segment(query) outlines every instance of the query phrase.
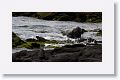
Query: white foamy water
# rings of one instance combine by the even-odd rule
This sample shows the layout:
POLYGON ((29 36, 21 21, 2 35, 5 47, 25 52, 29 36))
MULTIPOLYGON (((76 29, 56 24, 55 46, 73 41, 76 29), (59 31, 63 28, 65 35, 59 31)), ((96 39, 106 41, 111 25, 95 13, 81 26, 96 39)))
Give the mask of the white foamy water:
MULTIPOLYGON (((99 29, 97 28, 101 29, 102 28, 102 24, 100 23, 83 23, 68 21, 52 21, 37 19, 29 17, 12 17, 12 31, 16 33, 16 35, 17 33, 19 37, 24 40, 28 38, 35 38, 37 36, 43 37, 50 40, 67 40, 67 36, 63 36, 61 32, 61 31, 65 31, 69 30, 69 31, 73 29, 74 28, 78 27, 82 28, 86 30, 90 30, 99 29)), ((96 36, 96 34, 95 36, 96 32, 86 32, 81 36, 85 38, 90 37, 101 41, 102 39, 102 37, 100 36, 96 36)))

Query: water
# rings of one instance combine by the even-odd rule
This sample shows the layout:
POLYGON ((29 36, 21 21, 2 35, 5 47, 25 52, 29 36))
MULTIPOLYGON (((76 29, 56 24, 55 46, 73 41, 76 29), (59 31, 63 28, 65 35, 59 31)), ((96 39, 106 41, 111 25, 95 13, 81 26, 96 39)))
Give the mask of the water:
POLYGON ((20 48, 14 48, 16 49, 12 49, 12 53, 14 53, 19 52, 23 50, 32 51, 32 49, 20 48))
MULTIPOLYGON (((39 19, 34 18, 30 17, 12 17, 12 31, 14 32, 23 40, 30 38, 36 38, 36 36, 39 36, 49 40, 57 40, 61 41, 69 39, 68 38, 67 36, 62 34, 61 32, 64 32, 73 30, 73 28, 79 27, 88 31, 91 31, 95 29, 102 29, 102 24, 100 23, 82 23, 70 21, 51 21, 39 19)), ((100 36, 96 36, 96 32, 86 32, 81 36, 84 38, 90 37, 97 40, 102 41, 102 37, 100 36)), ((13 53, 18 52, 22 50, 26 50, 28 49, 20 48, 21 49, 16 48, 18 49, 13 49, 13 53)), ((56 45, 58 46, 62 46, 65 44, 56 44, 55 47, 56 45)), ((44 44, 47 45, 51 45, 49 44, 44 44)), ((46 47, 45 49, 47 49, 46 47)))
MULTIPOLYGON (((29 17, 12 17, 12 31, 18 34, 19 37, 24 40, 30 38, 35 38, 36 36, 37 35, 45 38, 51 40, 66 40, 67 38, 67 36, 63 36, 61 32, 62 31, 71 31, 73 28, 80 27, 86 30, 90 30, 99 29, 97 28, 101 29, 102 28, 102 24, 100 23, 81 23, 69 21, 52 21, 37 19, 29 17)), ((102 37, 100 36, 96 36, 96 34, 95 36, 96 32, 87 32, 83 34, 82 37, 87 38, 85 37, 90 37, 101 41, 102 39, 102 37)))

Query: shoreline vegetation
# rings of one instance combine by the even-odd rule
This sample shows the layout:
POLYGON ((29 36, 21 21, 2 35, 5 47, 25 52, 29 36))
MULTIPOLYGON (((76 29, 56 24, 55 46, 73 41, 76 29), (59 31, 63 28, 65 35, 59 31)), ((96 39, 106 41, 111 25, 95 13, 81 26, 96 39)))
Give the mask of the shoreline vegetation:
MULTIPOLYGON (((68 37, 68 40, 61 41, 55 40, 48 40, 42 37, 36 35, 36 38, 29 38, 25 40, 22 40, 16 33, 12 32, 12 49, 18 48, 22 48, 31 49, 32 51, 23 50, 12 54, 12 62, 102 62, 102 41, 98 41, 94 39, 91 38, 85 39, 81 37, 82 34, 88 31, 79 27, 75 27, 72 31, 69 32, 61 31, 61 33, 64 37, 64 35, 68 37), (69 38, 72 38, 76 40, 74 41, 70 40, 69 38), (53 49, 46 50, 44 49, 47 48, 51 48, 53 49), (76 43, 77 41, 77 45, 76 43), (63 44, 65 45, 62 45, 63 44)), ((102 13, 100 12, 63 12, 13 12, 12 15, 14 17, 22 16, 33 17, 38 19, 49 20, 66 21, 72 21, 84 23, 90 22, 91 23, 101 23, 102 21, 102 13)), ((102 36, 102 30, 100 29, 96 29, 91 32, 96 32, 95 36, 102 36)), ((40 33, 47 33, 44 31, 40 33)))
POLYGON ((45 20, 50 20, 65 21, 70 21, 81 22, 84 23, 82 22, 87 23, 85 22, 94 23, 101 23, 102 21, 102 12, 12 12, 12 16, 14 17, 23 16, 32 17, 45 20))

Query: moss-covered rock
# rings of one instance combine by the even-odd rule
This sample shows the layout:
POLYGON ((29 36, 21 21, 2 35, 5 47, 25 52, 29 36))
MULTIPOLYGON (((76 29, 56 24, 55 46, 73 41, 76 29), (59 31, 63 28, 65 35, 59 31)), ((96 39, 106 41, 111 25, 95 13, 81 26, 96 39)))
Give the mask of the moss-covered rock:
POLYGON ((20 48, 26 48, 30 49, 39 48, 44 48, 44 46, 45 46, 43 42, 27 42, 18 46, 20 48))
POLYGON ((12 46, 13 48, 17 47, 17 46, 22 44, 25 43, 25 42, 18 37, 13 31, 12 33, 12 46))
MULTIPOLYGON (((21 48, 26 48, 30 49, 39 48, 44 48, 45 46, 45 44, 58 44, 59 42, 60 41, 52 40, 41 41, 35 40, 36 41, 32 40, 24 40, 26 41, 22 44, 16 47, 21 48)), ((50 45, 50 47, 51 47, 51 46, 50 45)), ((54 46, 53 47, 54 49, 54 46)))

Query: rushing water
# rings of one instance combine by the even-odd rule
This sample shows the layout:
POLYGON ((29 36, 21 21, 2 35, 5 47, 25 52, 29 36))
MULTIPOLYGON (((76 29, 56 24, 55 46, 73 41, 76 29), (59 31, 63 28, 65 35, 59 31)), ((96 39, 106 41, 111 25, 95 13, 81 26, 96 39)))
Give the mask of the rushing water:
MULTIPOLYGON (((37 36, 44 37, 45 39, 54 40, 66 40, 68 39, 67 36, 64 35, 63 37, 63 34, 60 32, 66 31, 70 31, 74 28, 79 27, 81 28, 89 31, 97 29, 102 29, 102 24, 100 23, 82 23, 70 21, 51 21, 39 19, 34 18, 30 17, 12 17, 12 31, 16 33, 20 38, 24 40, 30 38, 35 38, 37 36)), ((84 38, 90 37, 97 40, 102 41, 102 37, 100 36, 96 36, 96 32, 86 32, 81 36, 84 38)))
MULTIPOLYGON (((62 35, 61 31, 65 31, 69 30, 69 31, 73 29, 73 28, 80 27, 86 30, 92 30, 100 28, 100 29, 102 28, 102 24, 100 23, 81 23, 69 21, 52 21, 37 19, 29 17, 13 17, 12 20, 12 31, 18 34, 18 36, 24 40, 24 39, 31 38, 35 38, 36 36, 37 35, 45 38, 51 40, 66 40, 67 38, 67 37, 62 35)), ((95 33, 97 32, 87 32, 85 33, 81 36, 86 37, 91 37, 98 40, 102 40, 101 36, 96 36, 95 33)))

